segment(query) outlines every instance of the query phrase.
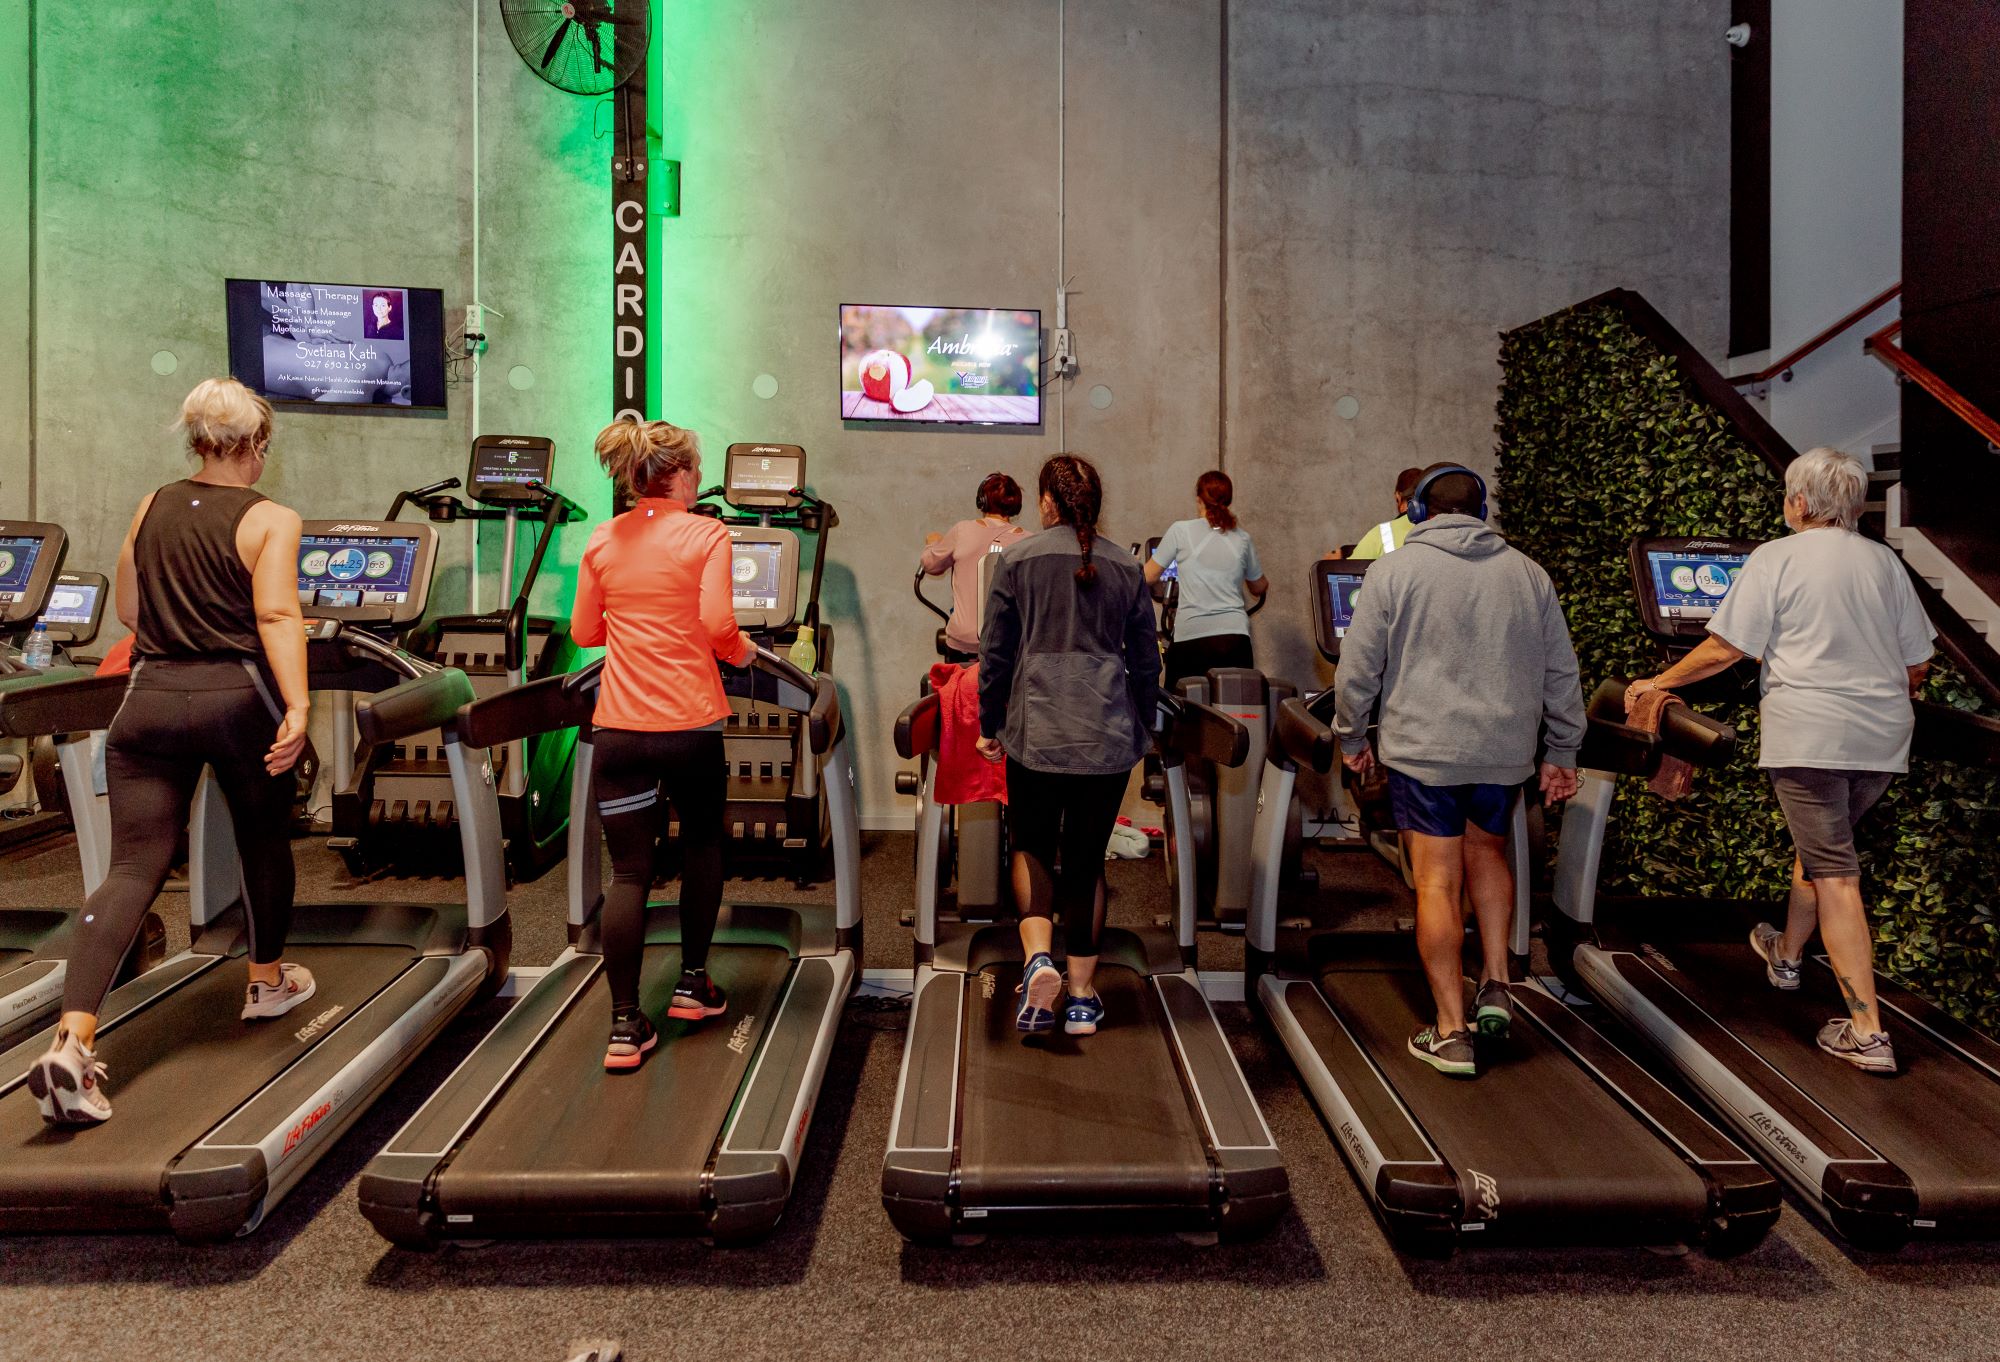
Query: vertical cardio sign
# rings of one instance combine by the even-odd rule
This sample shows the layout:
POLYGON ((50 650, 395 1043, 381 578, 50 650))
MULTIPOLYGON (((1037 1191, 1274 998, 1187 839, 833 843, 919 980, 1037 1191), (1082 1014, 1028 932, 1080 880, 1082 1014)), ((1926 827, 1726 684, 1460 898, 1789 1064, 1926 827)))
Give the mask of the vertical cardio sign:
POLYGON ((647 311, 649 292, 646 268, 648 227, 646 129, 649 104, 645 66, 642 62, 636 74, 616 93, 613 174, 614 271, 613 276, 613 419, 647 419, 647 311))

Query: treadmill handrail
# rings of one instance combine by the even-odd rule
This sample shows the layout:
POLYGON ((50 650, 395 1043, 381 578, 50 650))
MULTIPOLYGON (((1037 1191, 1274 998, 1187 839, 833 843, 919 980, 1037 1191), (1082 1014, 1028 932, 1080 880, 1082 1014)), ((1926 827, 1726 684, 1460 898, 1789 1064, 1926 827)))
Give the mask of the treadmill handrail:
POLYGON ((129 674, 98 676, 88 669, 76 667, 54 667, 43 671, 0 677, 0 736, 26 738, 63 733, 96 731, 108 727, 122 701, 130 680, 129 674))
POLYGON ((919 602, 932 613, 948 624, 951 612, 939 606, 928 597, 923 589, 925 581, 931 574, 920 564, 916 571, 913 583, 913 591, 919 602))
POLYGON ((1699 713, 1685 703, 1669 703, 1662 713, 1658 734, 1648 734, 1626 723, 1625 695, 1629 682, 1622 678, 1609 678, 1594 691, 1588 704, 1585 750, 1579 762, 1587 768, 1644 776, 1657 770, 1661 758, 1673 756, 1700 768, 1721 765, 1733 755, 1738 741, 1734 728, 1699 713))
POLYGON ((1338 750, 1338 742, 1330 727, 1315 718, 1305 702, 1295 696, 1283 699, 1278 707, 1273 740, 1267 748, 1267 762, 1280 765, 1290 763, 1295 769, 1302 766, 1323 774, 1332 769, 1338 750))
POLYGON ((467 674, 456 668, 446 668, 407 680, 387 690, 356 697, 354 704, 355 727, 363 743, 373 747, 435 728, 453 725, 461 709, 474 698, 467 674))
POLYGON ((1160 692, 1154 727, 1155 747, 1166 764, 1177 765, 1194 756, 1220 766, 1234 768, 1242 765, 1248 753, 1249 731, 1240 721, 1213 706, 1181 696, 1160 692))
POLYGON ((939 711, 941 702, 938 692, 930 692, 921 696, 898 715, 894 727, 894 739, 897 752, 903 760, 912 760, 921 754, 936 750, 940 739, 939 711))

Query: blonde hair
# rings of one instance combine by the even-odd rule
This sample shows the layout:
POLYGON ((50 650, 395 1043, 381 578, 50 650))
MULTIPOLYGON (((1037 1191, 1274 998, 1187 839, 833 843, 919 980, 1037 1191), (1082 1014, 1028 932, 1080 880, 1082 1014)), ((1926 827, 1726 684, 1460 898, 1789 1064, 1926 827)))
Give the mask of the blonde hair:
POLYGON ((698 470, 700 463, 699 434, 662 420, 637 421, 625 416, 604 427, 597 436, 594 447, 604 471, 634 497, 658 494, 653 489, 662 488, 668 479, 686 470, 698 470))
POLYGON ((174 428, 185 433, 190 451, 203 459, 245 456, 269 441, 274 417, 269 402, 233 378, 210 378, 199 383, 184 400, 174 428))
POLYGON ((1801 498, 1804 503, 1805 519, 1808 525, 1833 526, 1855 531, 1867 494, 1869 477, 1859 460, 1837 449, 1821 445, 1800 455, 1786 468, 1785 489, 1787 495, 1801 498))

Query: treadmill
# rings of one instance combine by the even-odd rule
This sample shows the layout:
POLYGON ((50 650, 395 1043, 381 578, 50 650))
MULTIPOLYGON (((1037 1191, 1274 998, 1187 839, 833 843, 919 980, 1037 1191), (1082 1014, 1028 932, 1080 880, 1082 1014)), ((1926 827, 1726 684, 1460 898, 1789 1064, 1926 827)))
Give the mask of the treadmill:
MULTIPOLYGON (((1176 876, 1176 936, 1106 927, 1095 981, 1110 1013, 1097 1035, 1023 1037, 1014 1027, 1014 997, 1023 966, 1016 924, 939 923, 936 862, 942 806, 926 796, 922 805, 912 1008, 882 1177, 883 1203, 898 1230, 913 1242, 946 1243, 1000 1230, 1066 1228, 1157 1230, 1236 1241, 1265 1232, 1290 1205, 1288 1180, 1278 1150, 1196 975, 1194 876, 1176 876)), ((1241 724, 1205 704, 1162 696, 1156 737, 1171 802, 1186 815, 1185 761, 1197 756, 1225 766, 1242 762, 1249 736, 1241 724)), ((939 701, 931 695, 907 711, 906 750, 925 751, 935 743, 939 701)))
MULTIPOLYGON (((45 1126, 22 1075, 52 1039, 52 1029, 28 1036, 0 1055, 0 1232, 168 1230, 189 1243, 248 1234, 465 1004, 497 985, 506 968, 509 937, 492 777, 447 727, 445 745, 460 806, 467 890, 465 904, 348 903, 297 905, 285 955, 315 972, 318 996, 279 1024, 240 1021, 246 939, 240 903, 241 881, 227 810, 211 778, 203 778, 189 826, 191 948, 111 992, 104 1005, 97 1052, 113 1076, 114 1118, 95 1128, 45 1126)), ((371 692, 357 707, 356 726, 375 742, 451 722, 472 691, 462 671, 433 666, 398 650, 384 636, 422 615, 434 561, 435 533, 427 526, 305 522, 298 584, 307 620, 309 680, 314 689, 371 692)), ((39 704, 104 685, 91 678, 49 685, 36 695, 39 704)))
MULTIPOLYGON (((361 1210, 381 1234, 398 1245, 424 1249, 445 1240, 521 1237, 692 1235, 725 1244, 756 1239, 773 1229, 784 1212, 843 1009, 857 976, 861 934, 859 844, 852 768, 834 681, 826 673, 810 676, 762 645, 748 669, 722 668, 731 699, 788 715, 803 731, 826 792, 833 829, 835 906, 724 904, 707 966, 729 995, 728 1012, 699 1024, 660 1017, 681 971, 679 910, 670 903, 650 907, 641 977, 641 1002, 659 1019, 660 1044, 636 1072, 607 1073, 602 1062, 611 1011, 599 932, 601 827, 590 784, 595 755, 590 729, 603 662, 490 696, 460 713, 463 740, 481 748, 573 726, 578 736, 569 811, 568 896, 571 945, 364 1170, 359 1187, 361 1210)), ((772 540, 739 541, 739 618, 769 619, 759 582, 795 578, 796 558, 761 564, 762 544, 772 540)))
MULTIPOLYGON (((0 645, 0 737, 27 739, 51 738, 76 837, 85 897, 103 883, 110 861, 110 827, 107 803, 94 792, 91 733, 108 727, 125 692, 124 676, 93 684, 90 670, 62 664, 39 670, 26 666, 17 647, 0 645)), ((62 627, 59 648, 94 628, 102 607, 102 577, 60 571, 67 543, 63 529, 47 522, 0 522, 0 634, 15 635, 48 615, 60 595, 64 619, 51 622, 51 633, 62 627)), ((0 908, 0 1053, 47 1025, 56 1015, 65 976, 66 936, 76 908, 0 908)), ((25 775, 21 757, 8 755, 11 781, 25 775)), ((126 963, 130 973, 141 941, 135 941, 135 956, 126 963)))
MULTIPOLYGON (((1434 1008, 1412 935, 1393 932, 1279 930, 1277 866, 1285 831, 1282 819, 1299 766, 1327 772, 1337 758, 1330 693, 1282 702, 1263 777, 1253 865, 1256 883, 1245 960, 1254 998, 1288 1052, 1382 1225, 1399 1246, 1421 1254, 1449 1254, 1459 1242, 1530 1244, 1701 1244, 1714 1256, 1740 1251, 1760 1241, 1780 1212, 1777 1182, 1725 1134, 1616 1048, 1603 1034, 1533 981, 1510 982, 1517 1020, 1505 1042, 1480 1042, 1481 1074, 1475 1081, 1445 1077, 1407 1053, 1407 1036, 1434 1008)), ((1358 564, 1323 562, 1313 566, 1314 616, 1320 649, 1336 660, 1359 584, 1358 564)), ((1511 827, 1517 903, 1509 952, 1519 961, 1529 950, 1527 842, 1523 799, 1516 796, 1511 827)), ((1625 731, 1592 736, 1605 743, 1630 737, 1625 731)))
MULTIPOLYGON (((1746 937, 1757 920, 1783 921, 1785 902, 1741 903, 1666 897, 1611 900, 1595 886, 1615 794, 1614 766, 1585 770, 1580 793, 1565 812, 1554 889, 1558 925, 1568 928, 1575 973, 1602 1004, 1654 1050, 1841 1235, 1866 1248, 1893 1249, 1910 1239, 2000 1238, 2000 1045, 1877 972, 1876 989, 1902 1071, 1892 1077, 1865 1074, 1817 1050, 1815 1034, 1828 1018, 1844 1014, 1834 974, 1822 953, 1807 956, 1802 988, 1784 993, 1770 987, 1746 937)), ((1672 650, 1698 643, 1709 615, 1754 542, 1648 538, 1634 543, 1632 561, 1642 620, 1651 636, 1672 650)), ((2000 764, 2000 721, 1918 701, 1914 754, 1988 766, 2000 764)), ((1729 731, 1686 708, 1669 709, 1685 756, 1722 740, 1729 731)), ((1593 700, 1593 712, 1609 723, 1623 720, 1622 686, 1607 684, 1593 700)))

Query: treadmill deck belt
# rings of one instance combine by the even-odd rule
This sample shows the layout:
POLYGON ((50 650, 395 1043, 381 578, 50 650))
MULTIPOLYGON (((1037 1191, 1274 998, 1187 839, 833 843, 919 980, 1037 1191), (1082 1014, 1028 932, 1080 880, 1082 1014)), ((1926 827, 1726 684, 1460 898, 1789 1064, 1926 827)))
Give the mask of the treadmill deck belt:
POLYGON ((1069 1037, 1060 1030, 1025 1042, 1014 1023, 1021 966, 1010 962, 975 975, 966 993, 963 1110, 959 1157, 961 1201, 968 1207, 1099 1206, 1204 1206, 1210 1201, 1210 1164, 1150 981, 1129 969, 1101 964, 1095 980, 1109 1012, 1102 1030, 1090 1037, 1069 1037))
POLYGON ((334 1009, 349 1017, 409 968, 418 955, 406 946, 295 946, 285 956, 313 972, 317 993, 292 1013, 269 1021, 243 1022, 244 966, 240 959, 223 961, 100 1035, 98 1047, 115 1116, 101 1127, 55 1128, 43 1123, 36 1100, 22 1083, 0 1098, 0 1223, 10 1210, 97 1204, 163 1208, 163 1173, 191 1146, 340 1027, 330 1024, 299 1039, 308 1022, 334 1009))
POLYGON ((1444 1077, 1407 1052, 1408 1037, 1433 1012, 1432 998, 1423 973, 1412 969, 1330 969, 1321 974, 1321 989, 1375 1061, 1459 1181, 1466 1223, 1486 1222, 1497 1235, 1515 1228, 1532 1237, 1537 1223, 1547 1223, 1567 1241, 1630 1240, 1634 1220, 1658 1222, 1666 1239, 1703 1222, 1708 1197, 1705 1182, 1696 1172, 1518 1009, 1515 1024, 1506 1040, 1479 1040, 1480 1076, 1473 1080, 1444 1077))
POLYGON ((690 1215, 702 1210, 703 1180, 716 1144, 793 968, 790 953, 774 947, 722 945, 712 947, 707 968, 729 995, 728 1012, 698 1024, 663 1018, 682 967, 678 945, 648 946, 641 973, 641 1002, 659 1021, 659 1044, 636 1072, 609 1073, 602 1065, 611 1012, 608 981, 601 970, 533 1052, 438 1176, 437 1199, 441 1213, 490 1216, 647 1212, 690 1215))
POLYGON ((1867 1074, 1818 1050, 1814 1037, 1829 1018, 1845 1015, 1835 976, 1823 960, 1808 960, 1801 989, 1784 993, 1769 987, 1760 962, 1743 943, 1675 943, 1668 948, 1672 961, 1701 989, 1697 1001, 1735 1036, 1909 1177, 1918 1189, 1922 1215, 2000 1215, 2000 1079, 1960 1057, 1930 1032, 1885 1007, 1884 1021, 1893 1039, 1900 1071, 1893 1078, 1867 1074))

